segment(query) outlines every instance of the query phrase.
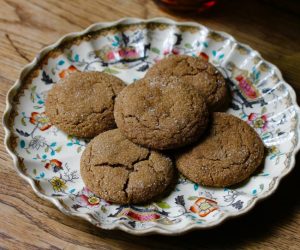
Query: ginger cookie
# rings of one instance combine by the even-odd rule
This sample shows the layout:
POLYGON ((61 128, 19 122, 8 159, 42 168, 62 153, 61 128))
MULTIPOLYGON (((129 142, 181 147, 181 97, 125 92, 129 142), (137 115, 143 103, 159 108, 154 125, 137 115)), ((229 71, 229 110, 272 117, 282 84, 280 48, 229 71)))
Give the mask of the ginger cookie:
POLYGON ((139 80, 123 89, 116 99, 114 115, 118 127, 125 136, 133 142, 150 148, 163 150, 181 147, 191 143, 198 139, 205 130, 208 123, 208 110, 204 99, 193 85, 187 84, 177 77, 169 77, 167 78, 161 77, 152 79, 148 78, 139 80))
POLYGON ((125 86, 124 82, 115 76, 100 72, 76 72, 61 80, 56 84, 53 87, 48 93, 45 105, 46 110, 45 111, 51 122, 60 129, 68 134, 85 138, 91 138, 105 131, 116 127, 113 114, 115 97, 125 86))
POLYGON ((171 56, 163 59, 150 68, 145 76, 147 78, 159 77, 163 76, 167 77, 172 76, 176 76, 193 85, 197 88, 206 100, 206 102, 210 111, 222 111, 228 108, 229 102, 229 92, 227 88, 225 80, 221 73, 211 64, 207 61, 199 57, 193 57, 185 55, 179 55, 175 56, 171 56))
POLYGON ((82 155, 80 164, 81 174, 86 186, 96 194, 107 201, 120 204, 127 204, 142 203, 150 201, 157 196, 162 194, 168 187, 174 176, 174 168, 171 160, 159 152, 142 147, 133 143, 124 137, 117 128, 103 133, 94 138, 87 146, 82 155))
POLYGON ((264 156, 264 145, 260 138, 253 128, 243 121, 229 114, 215 112, 213 115, 210 128, 205 137, 191 147, 175 154, 177 168, 182 174, 192 181, 206 186, 217 187, 226 187, 243 181, 249 177, 258 167, 262 163, 264 156))

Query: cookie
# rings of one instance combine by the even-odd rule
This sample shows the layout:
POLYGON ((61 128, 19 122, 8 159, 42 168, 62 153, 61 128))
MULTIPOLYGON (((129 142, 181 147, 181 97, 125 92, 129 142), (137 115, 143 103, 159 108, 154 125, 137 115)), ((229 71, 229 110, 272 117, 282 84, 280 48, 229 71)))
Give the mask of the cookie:
POLYGON ((161 150, 181 147, 191 143, 198 139, 204 131, 208 122, 208 110, 204 99, 192 85, 187 84, 177 77, 170 77, 166 78, 162 78, 144 79, 139 80, 123 89, 116 99, 114 114, 117 126, 126 137, 135 143, 151 148, 161 150))
POLYGON ((206 186, 217 187, 226 187, 243 181, 249 177, 258 167, 262 163, 264 156, 264 145, 260 138, 253 128, 243 121, 229 114, 215 112, 212 116, 212 123, 206 136, 194 145, 182 152, 178 152, 175 156, 177 168, 182 174, 192 181, 206 186))
POLYGON ((149 78, 165 76, 167 77, 172 76, 180 77, 186 82, 191 84, 195 86, 205 98, 210 111, 222 111, 228 108, 229 102, 229 95, 225 80, 221 73, 211 64, 207 61, 199 57, 193 57, 185 55, 179 55, 175 56, 171 56, 161 60, 148 70, 145 77, 149 78))
POLYGON ((114 76, 100 72, 76 72, 61 80, 48 92, 45 105, 46 110, 45 111, 51 122, 60 129, 68 134, 85 138, 91 138, 105 131, 116 127, 113 114, 115 96, 125 87, 123 81, 114 76))
POLYGON ((117 128, 103 133, 94 138, 88 145, 84 151, 81 158, 80 167, 81 175, 86 186, 96 194, 107 201, 120 204, 131 204, 148 202, 165 191, 171 182, 174 175, 174 168, 171 160, 159 152, 142 147, 133 143, 124 137, 117 128))

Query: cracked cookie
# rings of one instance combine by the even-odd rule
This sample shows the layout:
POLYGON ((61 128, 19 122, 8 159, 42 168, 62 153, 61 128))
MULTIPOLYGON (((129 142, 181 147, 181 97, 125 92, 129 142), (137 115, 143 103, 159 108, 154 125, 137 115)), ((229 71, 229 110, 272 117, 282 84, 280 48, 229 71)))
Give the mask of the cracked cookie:
POLYGON ((51 122, 60 129, 68 134, 85 138, 91 138, 105 131, 116 127, 113 114, 115 97, 125 86, 124 82, 115 76, 100 72, 76 72, 65 78, 60 80, 48 93, 45 105, 45 111, 51 122))
POLYGON ((243 121, 229 114, 215 112, 212 116, 212 123, 206 136, 195 145, 175 154, 176 166, 182 174, 192 181, 206 186, 217 187, 226 187, 243 181, 249 177, 257 168, 262 163, 264 156, 264 145, 260 138, 253 128, 243 121))
POLYGON ((103 133, 94 138, 88 145, 84 151, 81 158, 80 167, 81 175, 86 186, 96 194, 107 201, 120 204, 143 203, 151 200, 165 191, 171 182, 174 175, 174 168, 171 160, 167 157, 156 151, 144 148, 131 142, 122 135, 118 129, 114 129, 103 133))
POLYGON ((194 86, 187 84, 179 78, 175 77, 159 78, 143 78, 128 86, 122 90, 116 99, 114 114, 116 122, 118 127, 125 136, 133 142, 150 148, 163 150, 181 147, 196 141, 202 134, 206 128, 208 121, 208 110, 204 99, 195 88, 194 86))
POLYGON ((197 88, 206 100, 206 102, 210 111, 222 111, 228 108, 229 102, 229 95, 225 80, 221 73, 211 64, 205 60, 199 57, 193 57, 184 55, 166 57, 149 69, 145 77, 149 78, 165 76, 165 77, 174 76, 182 78, 184 81, 193 85, 197 88))

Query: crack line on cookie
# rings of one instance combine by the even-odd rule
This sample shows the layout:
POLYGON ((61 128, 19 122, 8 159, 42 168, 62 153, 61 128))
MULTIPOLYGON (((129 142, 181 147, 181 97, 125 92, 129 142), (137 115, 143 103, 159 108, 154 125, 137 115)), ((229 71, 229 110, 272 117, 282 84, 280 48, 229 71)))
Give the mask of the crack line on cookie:
POLYGON ((106 167, 117 168, 117 167, 126 169, 127 170, 130 172, 134 171, 133 170, 132 167, 130 167, 126 165, 118 163, 114 163, 104 162, 105 163, 95 164, 92 166, 97 167, 106 167))
POLYGON ((127 190, 130 178, 131 171, 128 175, 128 176, 125 183, 124 184, 122 189, 124 193, 127 200, 129 199, 129 196, 127 190))
POLYGON ((133 162, 132 163, 133 168, 136 164, 137 164, 144 161, 148 161, 150 157, 151 153, 151 151, 149 150, 146 156, 147 157, 141 158, 143 159, 138 159, 133 162))

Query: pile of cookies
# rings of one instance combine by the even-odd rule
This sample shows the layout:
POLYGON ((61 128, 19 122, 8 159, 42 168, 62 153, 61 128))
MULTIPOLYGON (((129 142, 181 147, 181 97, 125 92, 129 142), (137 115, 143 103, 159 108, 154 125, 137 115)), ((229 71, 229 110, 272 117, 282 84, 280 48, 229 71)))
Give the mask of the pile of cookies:
POLYGON ((231 115, 219 112, 226 110, 230 100, 225 80, 216 68, 204 59, 181 55, 165 58, 153 66, 143 78, 127 86, 117 77, 100 72, 77 72, 60 81, 49 91, 46 102, 46 113, 53 124, 66 133, 83 138, 92 138, 82 155, 80 165, 82 178, 89 189, 107 201, 122 204, 140 203, 147 202, 164 194, 171 188, 176 178, 176 169, 189 180, 209 187, 227 187, 246 180, 262 163, 264 155, 264 146, 256 132, 245 122, 231 115))

